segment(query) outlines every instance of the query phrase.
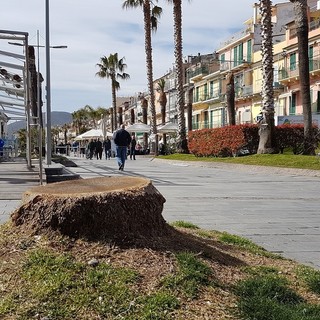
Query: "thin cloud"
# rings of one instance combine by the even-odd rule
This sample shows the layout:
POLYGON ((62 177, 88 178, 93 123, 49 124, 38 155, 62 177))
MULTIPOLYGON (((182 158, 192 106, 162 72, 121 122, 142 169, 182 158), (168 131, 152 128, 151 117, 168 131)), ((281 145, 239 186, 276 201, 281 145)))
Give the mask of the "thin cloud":
MULTIPOLYGON (((117 52, 120 57, 125 57, 128 67, 126 72, 130 74, 131 79, 127 81, 122 81, 118 96, 132 96, 147 89, 144 37, 143 14, 141 8, 125 10, 121 8, 123 1, 107 0, 75 1, 71 0, 50 0, 50 44, 55 45, 68 45, 67 49, 54 49, 50 50, 51 64, 51 80, 52 110, 60 110, 72 112, 86 105, 107 107, 111 106, 111 96, 110 79, 101 79, 95 75, 98 70, 96 65, 102 56, 117 52)), ((212 0, 195 0, 190 2, 183 0, 183 47, 185 56, 210 53, 219 48, 220 43, 234 32, 243 28, 243 22, 253 15, 253 0, 226 0, 217 2, 212 0)), ((0 17, 3 30, 29 31, 29 44, 37 44, 37 29, 40 33, 40 44, 45 45, 45 2, 41 0, 12 0, 2 3, 0 17)), ((162 2, 158 4, 164 8, 157 32, 153 36, 153 47, 154 79, 158 78, 165 74, 173 65, 174 61, 173 48, 173 23, 172 6, 162 2)), ((45 77, 45 50, 40 49, 40 70, 45 77)), ((9 46, 1 40, 1 49, 10 51, 19 50, 19 47, 9 46)), ((285 1, 274 1, 272 3, 289 2, 285 1)))

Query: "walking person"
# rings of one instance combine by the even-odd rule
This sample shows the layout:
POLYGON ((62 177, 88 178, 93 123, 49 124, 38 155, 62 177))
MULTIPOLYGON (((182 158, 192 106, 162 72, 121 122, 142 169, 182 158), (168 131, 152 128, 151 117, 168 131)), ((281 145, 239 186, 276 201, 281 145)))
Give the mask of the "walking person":
POLYGON ((116 145, 116 153, 117 161, 119 166, 119 170, 123 171, 127 154, 127 147, 130 145, 131 141, 131 137, 128 131, 125 130, 125 125, 122 125, 120 129, 116 131, 115 135, 114 136, 114 141, 116 145))
POLYGON ((103 147, 102 143, 99 139, 99 137, 96 142, 96 154, 97 160, 100 159, 101 161, 102 157, 103 147))
POLYGON ((96 150, 96 141, 92 139, 91 140, 88 145, 89 153, 89 157, 91 161, 96 150))
POLYGON ((136 152, 136 144, 137 144, 136 142, 135 135, 132 135, 132 137, 130 145, 130 160, 136 160, 135 154, 136 152))
POLYGON ((107 137, 105 141, 104 139, 103 145, 105 153, 105 157, 107 161, 108 158, 110 161, 111 155, 111 140, 107 137))

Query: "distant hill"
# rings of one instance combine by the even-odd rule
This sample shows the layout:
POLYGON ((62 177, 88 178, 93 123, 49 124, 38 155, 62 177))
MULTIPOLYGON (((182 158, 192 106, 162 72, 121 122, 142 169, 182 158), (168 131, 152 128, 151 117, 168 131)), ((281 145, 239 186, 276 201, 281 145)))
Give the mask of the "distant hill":
MULTIPOLYGON (((71 123, 72 121, 72 117, 71 113, 67 112, 53 111, 51 114, 51 122, 52 126, 59 126, 63 125, 67 123, 71 123)), ((14 133, 23 128, 26 128, 26 121, 22 120, 8 124, 8 135, 9 137, 14 133)), ((43 114, 43 118, 45 121, 45 114, 43 114)))

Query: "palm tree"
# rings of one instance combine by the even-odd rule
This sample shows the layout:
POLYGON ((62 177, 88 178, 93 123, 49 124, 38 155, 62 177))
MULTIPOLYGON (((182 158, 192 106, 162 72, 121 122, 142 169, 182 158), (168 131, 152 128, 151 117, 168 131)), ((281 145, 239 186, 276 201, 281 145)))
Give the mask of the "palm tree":
POLYGON ((177 141, 178 139, 177 151, 181 153, 188 153, 188 146, 186 132, 186 124, 184 111, 185 107, 184 94, 183 83, 184 85, 183 64, 183 56, 182 47, 183 49, 182 40, 182 0, 167 0, 168 2, 173 4, 174 28, 174 45, 175 67, 177 75, 177 102, 178 124, 178 128, 177 141))
POLYGON ((235 91, 234 80, 234 76, 232 72, 229 72, 226 77, 226 100, 227 104, 228 120, 230 126, 236 124, 235 115, 235 91))
POLYGON ((100 62, 96 65, 101 69, 95 74, 101 78, 106 78, 111 79, 112 99, 113 116, 114 122, 112 128, 113 131, 117 128, 117 121, 116 116, 117 112, 116 107, 116 91, 120 89, 120 84, 116 79, 121 79, 125 80, 130 78, 130 75, 123 71, 128 67, 124 62, 125 58, 118 59, 118 53, 114 53, 109 55, 109 57, 104 56, 100 58, 100 62))
MULTIPOLYGON (((157 90, 159 93, 159 101, 161 108, 161 121, 163 125, 165 124, 166 120, 166 111, 167 97, 165 91, 165 86, 166 82, 164 78, 162 78, 157 82, 158 88, 157 86, 157 90)), ((163 137, 163 143, 165 146, 166 142, 166 135, 164 132, 163 137)))
POLYGON ((99 120, 100 119, 101 113, 97 113, 99 112, 89 105, 87 105, 84 107, 84 111, 86 112, 88 119, 89 117, 90 125, 94 128, 96 128, 97 124, 97 120, 99 120))
POLYGON ((83 107, 80 109, 72 113, 72 117, 73 121, 72 124, 75 129, 77 135, 81 134, 85 132, 87 127, 87 114, 83 107))
POLYGON ((166 111, 167 97, 165 91, 165 86, 166 82, 164 78, 161 78, 157 83, 157 90, 159 93, 159 101, 161 108, 161 120, 163 125, 165 124, 166 120, 166 111))
POLYGON ((147 76, 148 88, 150 99, 151 126, 151 131, 155 136, 155 154, 158 155, 158 144, 157 127, 156 118, 155 99, 153 83, 153 73, 152 52, 152 48, 151 31, 157 31, 158 18, 162 15, 162 8, 154 5, 151 10, 151 4, 150 0, 126 0, 122 7, 126 9, 130 8, 134 8, 141 7, 143 10, 144 20, 145 42, 146 63, 147 69, 147 76))
POLYGON ((259 136, 260 136, 257 154, 275 153, 276 151, 275 126, 274 119, 274 102, 273 79, 273 43, 272 38, 273 34, 271 16, 272 18, 272 12, 271 8, 272 2, 271 0, 260 0, 261 26, 261 32, 262 44, 261 46, 262 56, 262 112, 263 118, 260 123, 259 136))
POLYGON ((309 61, 308 52, 309 48, 308 39, 309 28, 307 11, 308 13, 308 5, 307 0, 289 0, 294 4, 295 18, 296 27, 297 31, 298 47, 299 73, 300 83, 300 87, 302 99, 303 114, 304 118, 304 137, 303 154, 308 155, 315 155, 315 148, 313 132, 312 127, 312 118, 311 105, 310 88, 309 65, 309 61))

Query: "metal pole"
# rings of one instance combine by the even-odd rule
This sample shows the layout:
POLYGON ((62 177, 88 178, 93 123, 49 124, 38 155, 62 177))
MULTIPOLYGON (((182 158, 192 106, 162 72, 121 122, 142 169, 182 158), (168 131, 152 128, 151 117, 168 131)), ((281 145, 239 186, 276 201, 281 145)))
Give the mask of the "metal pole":
POLYGON ((46 51, 46 164, 49 165, 51 164, 51 152, 52 148, 51 131, 51 100, 50 77, 50 50, 49 27, 49 0, 46 0, 45 5, 45 10, 46 14, 45 15, 46 19, 45 23, 46 35, 46 43, 45 47, 46 51))
POLYGON ((37 61, 37 99, 38 119, 38 123, 39 135, 38 139, 39 151, 39 171, 40 185, 44 184, 43 183, 42 166, 42 128, 41 117, 42 115, 41 104, 40 85, 41 87, 40 80, 40 64, 39 59, 40 61, 39 42, 39 29, 37 32, 37 56, 38 54, 37 61))

